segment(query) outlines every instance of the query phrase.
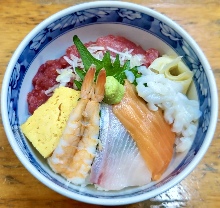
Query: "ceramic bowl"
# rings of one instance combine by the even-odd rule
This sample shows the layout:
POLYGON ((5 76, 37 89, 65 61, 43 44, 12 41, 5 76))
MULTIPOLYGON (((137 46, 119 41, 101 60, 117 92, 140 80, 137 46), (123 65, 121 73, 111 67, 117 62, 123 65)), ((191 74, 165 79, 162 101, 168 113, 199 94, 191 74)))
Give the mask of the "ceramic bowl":
POLYGON ((67 197, 80 201, 93 204, 108 205, 116 205, 129 204, 146 200, 159 194, 167 190, 182 180, 195 168, 206 152, 212 140, 216 125, 217 119, 217 92, 214 77, 208 61, 195 41, 176 23, 165 16, 157 12, 146 7, 124 2, 112 1, 98 1, 96 2, 86 3, 70 7, 55 14, 43 21, 26 36, 13 55, 5 73, 2 87, 1 102, 2 117, 5 131, 12 148, 19 159, 28 170, 32 174, 40 181, 47 186, 57 192, 67 197), (161 54, 175 54, 183 57, 182 59, 187 66, 193 71, 194 75, 193 80, 194 84, 190 94, 198 98, 202 115, 199 120, 197 132, 193 143, 189 151, 181 155, 175 155, 168 169, 159 181, 154 182, 142 187, 136 187, 114 192, 108 192, 98 191, 91 187, 79 187, 71 184, 67 184, 65 179, 51 171, 46 162, 36 151, 23 135, 19 126, 29 117, 26 99, 27 94, 32 88, 31 80, 36 73, 41 64, 50 59, 56 59, 64 54, 66 48, 73 44, 72 39, 73 35, 78 35, 83 42, 87 42, 108 34, 119 35, 127 38, 147 49, 152 47, 158 49, 161 54))

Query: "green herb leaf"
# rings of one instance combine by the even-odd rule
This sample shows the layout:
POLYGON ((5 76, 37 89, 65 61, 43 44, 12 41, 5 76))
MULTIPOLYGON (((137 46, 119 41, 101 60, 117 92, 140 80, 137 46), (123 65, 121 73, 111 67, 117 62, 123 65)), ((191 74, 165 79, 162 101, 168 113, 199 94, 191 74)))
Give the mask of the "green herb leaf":
POLYGON ((91 66, 91 65, 95 65, 96 67, 96 76, 97 76, 99 72, 103 67, 106 71, 106 76, 112 76, 116 78, 119 82, 120 84, 124 84, 124 80, 127 78, 125 72, 125 70, 130 70, 136 76, 134 77, 139 77, 140 74, 138 72, 137 67, 135 67, 131 69, 130 66, 130 61, 126 61, 124 65, 122 67, 120 64, 119 55, 116 55, 116 57, 114 63, 111 62, 110 52, 108 50, 104 55, 102 61, 99 60, 92 56, 92 55, 77 36, 76 35, 73 37, 73 41, 79 53, 83 63, 85 70, 86 71, 84 71, 80 69, 76 69, 76 72, 82 80, 81 82, 77 81, 76 87, 80 82, 82 86, 82 82, 86 73, 91 66))
POLYGON ((97 70, 99 71, 103 68, 103 64, 102 61, 98 60, 91 55, 91 54, 81 41, 78 37, 78 36, 75 35, 73 38, 73 41, 76 46, 78 51, 79 51, 80 55, 80 57, 81 57, 86 73, 92 64, 94 64, 95 65, 97 70))
POLYGON ((141 77, 141 73, 139 73, 137 67, 133 67, 133 68, 129 70, 134 74, 135 78, 134 82, 133 83, 136 87, 137 85, 136 78, 137 78, 141 77))
POLYGON ((84 81, 84 78, 86 74, 86 72, 84 70, 77 67, 76 66, 75 70, 78 75, 82 81, 83 79, 84 81))
POLYGON ((78 89, 79 90, 81 90, 82 85, 82 81, 80 81, 74 80, 74 83, 78 89))
MULTIPOLYGON (((107 69, 111 69, 112 68, 111 57, 110 58, 110 53, 108 50, 104 55, 103 59, 102 60, 103 64, 103 68, 107 69)), ((110 73, 110 70, 106 70, 107 76, 109 76, 108 73, 109 71, 110 73)))

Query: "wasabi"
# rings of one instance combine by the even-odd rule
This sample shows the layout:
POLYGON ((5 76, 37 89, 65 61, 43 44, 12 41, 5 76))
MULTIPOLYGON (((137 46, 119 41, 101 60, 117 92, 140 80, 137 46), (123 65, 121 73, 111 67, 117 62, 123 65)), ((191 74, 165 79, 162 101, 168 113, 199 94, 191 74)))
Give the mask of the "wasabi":
POLYGON ((119 83, 117 79, 116 79, 112 76, 107 76, 106 78, 105 91, 105 95, 103 101, 107 104, 115 104, 119 103, 122 99, 124 95, 125 90, 123 85, 119 83))

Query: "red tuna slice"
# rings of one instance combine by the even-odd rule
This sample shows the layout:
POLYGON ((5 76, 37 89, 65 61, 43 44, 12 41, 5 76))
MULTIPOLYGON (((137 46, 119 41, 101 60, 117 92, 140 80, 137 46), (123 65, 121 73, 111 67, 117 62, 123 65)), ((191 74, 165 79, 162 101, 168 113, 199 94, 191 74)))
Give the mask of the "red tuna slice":
POLYGON ((38 107, 47 101, 49 97, 45 94, 45 90, 47 90, 57 84, 56 79, 58 75, 57 71, 55 70, 65 68, 70 65, 65 61, 65 60, 62 56, 61 58, 54 60, 50 60, 46 62, 47 63, 41 65, 37 73, 34 77, 32 81, 32 82, 34 89, 30 92, 28 94, 27 99, 29 112, 32 114, 38 107))
MULTIPOLYGON (((123 37, 119 36, 107 35, 109 36, 106 36, 98 38, 96 42, 92 42, 91 40, 90 42, 83 44, 87 47, 94 45, 95 46, 100 46, 104 47, 106 51, 108 50, 107 47, 109 47, 117 51, 121 52, 125 49, 127 48, 128 50, 133 49, 132 55, 137 54, 141 54, 145 55, 145 50, 140 46, 138 46, 134 43, 127 39, 123 37)), ((73 45, 66 49, 66 56, 70 57, 71 54, 75 56, 80 57, 79 53, 75 45, 73 45)), ((113 53, 112 54, 113 56, 113 53)))
POLYGON ((57 83, 56 80, 56 78, 58 74, 56 70, 59 69, 65 68, 69 65, 63 57, 61 57, 61 58, 53 60, 50 60, 45 63, 41 65, 37 73, 34 77, 32 83, 34 87, 34 88, 39 89, 47 90, 49 88, 53 86, 57 83))
MULTIPOLYGON (((130 54, 134 55, 137 54, 141 54, 145 56, 145 60, 146 62, 144 65, 148 67, 155 59, 159 57, 159 51, 153 48, 151 48, 145 51, 142 47, 137 45, 129 40, 123 37, 117 36, 109 35, 104 37, 98 38, 96 43, 97 45, 105 47, 106 51, 108 46, 109 47, 116 50, 117 51, 121 52, 125 49, 127 48, 129 50, 133 49, 132 53, 130 54)), ((114 55, 113 52, 112 55, 114 55)))
POLYGON ((140 46, 138 46, 134 43, 127 39, 123 37, 119 36, 108 35, 108 36, 101 37, 97 39, 96 44, 96 45, 103 46, 107 51, 107 47, 109 47, 117 51, 121 52, 125 49, 127 48, 128 50, 133 49, 132 54, 133 55, 137 54, 141 54, 145 55, 145 50, 140 46))
MULTIPOLYGON (((73 55, 79 58, 80 56, 78 51, 75 45, 71 45, 73 46, 68 47, 66 51, 66 56, 70 58, 71 58, 71 55, 73 55)), ((95 45, 97 43, 95 42, 90 41, 90 42, 84 44, 86 48, 87 48, 92 45, 95 45)))
POLYGON ((145 54, 146 62, 145 64, 147 67, 150 66, 150 65, 155 59, 159 57, 159 51, 153 48, 151 48, 147 50, 145 54))
POLYGON ((28 105, 28 109, 31 114, 33 114, 36 109, 41 105, 46 102, 49 98, 50 97, 46 95, 44 90, 38 90, 34 89, 29 93, 28 94, 27 99, 28 105))
MULTIPOLYGON (((137 45, 131 41, 121 36, 108 35, 103 37, 98 38, 96 42, 93 42, 85 43, 85 46, 88 47, 93 45, 97 46, 101 46, 105 48, 106 52, 108 49, 108 47, 113 49, 119 52, 121 52, 126 49, 130 50, 133 49, 132 53, 130 54, 134 55, 137 54, 141 54, 145 56, 146 63, 143 65, 146 65, 148 67, 155 59, 159 57, 159 53, 157 49, 151 48, 146 51, 140 46, 137 45)), ((79 53, 75 45, 73 45, 66 50, 66 54, 70 59, 70 56, 71 54, 76 56, 79 57, 80 57, 79 53)), ((111 55, 115 56, 115 53, 111 52, 111 55)))

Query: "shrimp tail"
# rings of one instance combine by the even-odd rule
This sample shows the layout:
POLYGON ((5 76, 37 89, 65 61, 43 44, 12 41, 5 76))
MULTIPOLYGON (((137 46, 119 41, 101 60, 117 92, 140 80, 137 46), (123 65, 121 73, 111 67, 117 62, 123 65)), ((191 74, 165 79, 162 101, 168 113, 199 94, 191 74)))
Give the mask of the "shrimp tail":
POLYGON ((104 96, 105 88, 104 86, 106 82, 106 71, 103 67, 103 69, 101 69, 98 75, 96 83, 96 86, 94 90, 94 96, 95 94, 94 100, 98 101, 96 102, 101 102, 103 100, 104 96))
POLYGON ((94 80, 96 69, 94 66, 91 66, 85 76, 81 89, 81 96, 80 94, 81 99, 85 99, 89 98, 90 94, 91 96, 91 91, 93 90, 93 86, 94 80))

